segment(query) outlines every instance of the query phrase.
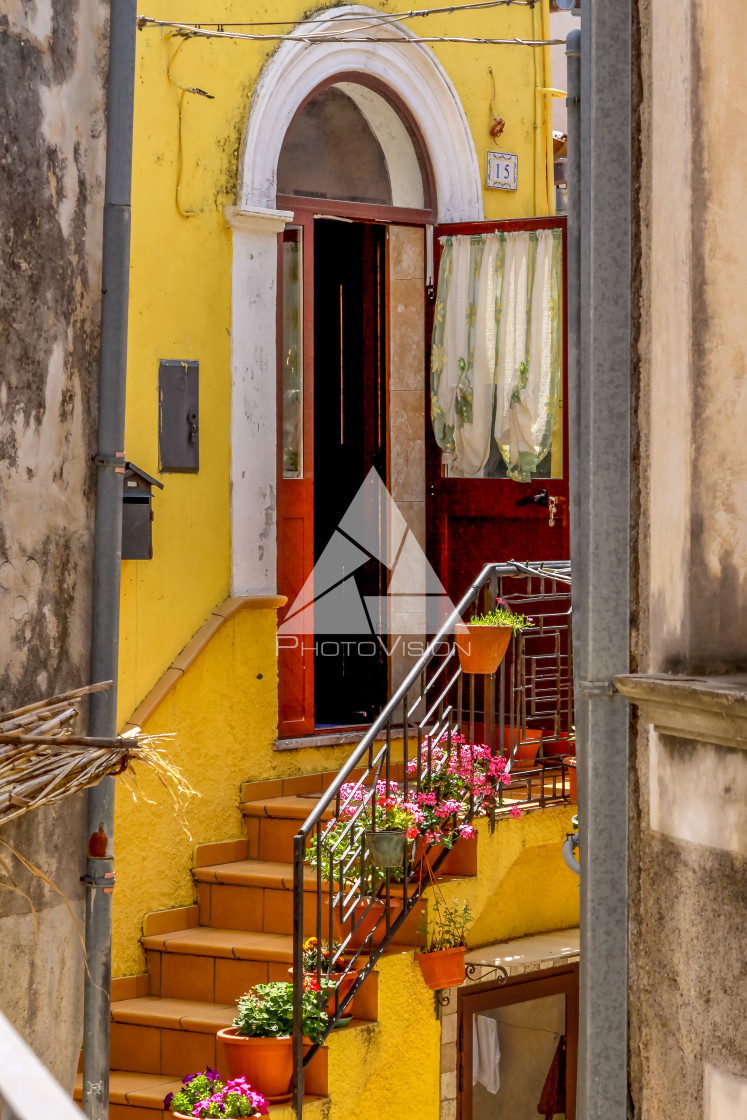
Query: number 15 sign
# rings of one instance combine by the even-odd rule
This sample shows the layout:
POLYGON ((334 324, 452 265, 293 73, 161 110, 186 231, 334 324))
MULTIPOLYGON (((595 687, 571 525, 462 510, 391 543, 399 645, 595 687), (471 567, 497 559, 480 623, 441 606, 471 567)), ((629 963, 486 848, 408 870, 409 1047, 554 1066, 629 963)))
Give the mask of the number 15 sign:
POLYGON ((487 151, 487 170, 486 187, 507 190, 517 190, 518 155, 494 151, 487 151))

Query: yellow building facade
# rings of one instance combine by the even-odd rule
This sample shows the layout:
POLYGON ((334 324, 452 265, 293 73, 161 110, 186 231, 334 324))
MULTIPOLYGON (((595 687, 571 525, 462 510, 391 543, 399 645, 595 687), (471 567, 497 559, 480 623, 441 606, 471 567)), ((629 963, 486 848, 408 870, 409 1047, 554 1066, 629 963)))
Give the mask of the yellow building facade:
MULTIPOLYGON (((122 560, 118 725, 175 737, 167 749, 199 794, 188 807, 189 837, 175 819, 163 791, 144 776, 139 800, 118 789, 116 810, 113 975, 122 978, 144 973, 147 962, 141 940, 145 915, 195 904, 194 854, 198 845, 235 842, 243 835, 240 785, 335 771, 350 754, 350 743, 309 743, 296 750, 278 750, 277 615, 290 591, 278 583, 276 363, 277 238, 293 221, 293 212, 276 203, 276 172, 284 135, 301 106, 339 75, 354 85, 356 72, 387 91, 414 124, 427 154, 433 195, 431 224, 522 218, 553 213, 549 51, 543 47, 438 41, 442 39, 548 39, 548 2, 450 11, 382 23, 400 7, 388 0, 365 7, 320 5, 312 11, 293 0, 248 5, 220 0, 210 7, 210 26, 201 0, 159 0, 140 23, 137 44, 126 438, 126 456, 165 484, 153 499, 152 560, 122 560), (159 362, 199 362, 199 471, 159 471, 159 362), (487 152, 498 150, 516 157, 516 190, 487 188, 487 152), (497 116, 506 123, 499 139, 490 135, 497 116), (289 42, 291 34, 314 38, 314 42, 289 42)), ((578 922, 578 882, 563 866, 560 849, 572 811, 562 807, 480 831, 479 875, 469 889, 477 915, 474 945, 570 926, 578 922)), ((386 961, 379 985, 389 1031, 379 1057, 391 1064, 429 999, 409 958, 386 961), (396 991, 407 997, 398 1016, 396 991)), ((432 1018, 418 1038, 417 1064, 432 1074, 433 1088, 413 1108, 404 1082, 402 1105, 411 1116, 438 1116, 439 1028, 432 1018)), ((375 1102, 361 1092, 359 1106, 343 1099, 340 1065, 329 1070, 334 1117, 368 1116, 375 1102)), ((352 1046, 367 1071, 375 1061, 362 1034, 352 1046)), ((419 275, 429 267, 426 241, 419 275)))

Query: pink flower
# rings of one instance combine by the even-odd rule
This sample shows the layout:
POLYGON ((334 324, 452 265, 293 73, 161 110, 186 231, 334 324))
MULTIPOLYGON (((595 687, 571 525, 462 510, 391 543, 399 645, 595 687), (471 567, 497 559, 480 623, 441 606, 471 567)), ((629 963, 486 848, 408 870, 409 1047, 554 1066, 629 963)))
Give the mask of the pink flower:
POLYGON ((476 834, 474 827, 470 824, 464 824, 459 827, 459 831, 460 837, 465 838, 473 838, 476 834))
POLYGON ((417 837, 419 833, 417 826, 413 824, 406 831, 406 835, 408 839, 413 839, 417 837))
POLYGON ((517 804, 513 804, 510 810, 510 817, 513 819, 519 819, 522 815, 521 810, 517 804))
POLYGON ((435 792, 425 793, 420 792, 417 796, 417 801, 421 804, 432 806, 436 804, 436 796, 435 792))

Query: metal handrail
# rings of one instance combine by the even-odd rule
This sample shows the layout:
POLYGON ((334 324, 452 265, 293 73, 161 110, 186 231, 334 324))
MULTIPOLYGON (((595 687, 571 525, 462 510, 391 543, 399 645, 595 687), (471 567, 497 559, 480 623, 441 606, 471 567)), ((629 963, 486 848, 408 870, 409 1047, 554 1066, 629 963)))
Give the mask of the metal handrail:
MULTIPOLYGON (((293 1099, 298 1119, 303 1115, 304 1068, 352 1001, 359 988, 419 900, 424 884, 410 878, 407 856, 395 887, 388 869, 377 887, 373 871, 369 888, 364 823, 370 818, 374 831, 379 782, 387 793, 396 780, 392 775, 392 733, 394 716, 401 708, 403 739, 397 741, 405 796, 416 795, 430 770, 432 744, 445 739, 450 751, 454 734, 460 730, 464 708, 462 668, 452 674, 447 668, 457 651, 453 645, 429 681, 426 672, 466 611, 484 591, 490 605, 495 605, 500 580, 527 580, 527 593, 509 596, 521 603, 569 601, 567 607, 540 618, 529 634, 546 641, 553 639, 555 648, 529 659, 535 670, 527 675, 526 636, 516 640, 509 684, 510 749, 506 769, 510 770, 519 743, 525 739, 528 720, 553 718, 553 732, 547 742, 571 742, 572 712, 570 618, 570 563, 566 561, 535 563, 511 561, 486 565, 446 619, 300 827, 294 839, 293 960, 293 1099), (335 990, 334 1011, 323 1039, 312 1046, 304 1045, 302 1031, 304 910, 304 866, 309 850, 315 850, 317 876, 314 932, 320 947, 324 936, 330 943, 330 961, 326 970, 317 965, 317 980, 324 979, 344 957, 349 959, 343 975, 356 977, 343 997, 335 990), (554 666, 555 693, 542 687, 546 671, 536 667, 543 660, 554 666), (417 771, 409 777, 407 766, 411 746, 417 744, 417 771), (383 903, 383 915, 366 927, 376 901, 383 903), (561 689, 566 690, 565 732, 561 729, 561 689), (328 861, 328 889, 323 891, 322 856, 328 861), (323 929, 322 898, 327 893, 328 916, 323 929), (398 915, 393 918, 391 904, 400 891, 398 915), (337 938, 334 932, 349 923, 350 932, 337 938), (342 787, 349 783, 355 788, 343 800, 342 787), (368 958, 359 969, 354 967, 366 949, 368 958), (531 591, 532 580, 540 583, 540 595, 531 591), (343 942, 338 953, 331 948, 336 939, 343 942), (565 653, 562 649, 561 633, 567 631, 565 653), (412 718, 422 704, 426 714, 412 718), (383 937, 373 938, 383 924, 383 937), (342 828, 333 844, 334 828, 342 828), (417 688, 415 703, 408 703, 417 688), (369 903, 359 914, 364 898, 369 903), (333 807, 331 823, 326 818, 333 807)), ((521 772, 521 784, 527 787, 527 801, 541 808, 548 802, 566 799, 566 767, 556 758, 554 763, 521 772), (532 798, 533 785, 541 787, 539 798, 532 798), (550 796, 545 795, 548 774, 552 782, 550 796)), ((484 678, 483 725, 492 754, 502 753, 495 748, 495 674, 484 678)), ((475 685, 471 682, 469 706, 470 741, 474 743, 475 685)), ((505 717, 506 684, 503 664, 499 676, 499 708, 505 717)), ((502 789, 499 785, 490 806, 491 824, 495 822, 495 801, 502 806, 502 789)), ((443 850, 431 866, 436 872, 448 852, 443 850)), ((471 798, 469 811, 460 823, 469 823, 475 810, 471 798)))
POLYGON ((0 1107, 0 1111, 6 1120, 48 1120, 53 1117, 57 1120, 81 1120, 83 1115, 62 1087, 21 1037, 5 1016, 0 1011, 0 1107))

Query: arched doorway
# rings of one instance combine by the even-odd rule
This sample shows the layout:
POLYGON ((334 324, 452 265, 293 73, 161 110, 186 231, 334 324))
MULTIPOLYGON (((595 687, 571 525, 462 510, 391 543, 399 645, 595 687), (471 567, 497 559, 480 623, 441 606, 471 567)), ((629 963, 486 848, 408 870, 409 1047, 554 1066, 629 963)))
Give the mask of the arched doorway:
POLYGON ((386 642, 395 627, 387 591, 388 566, 381 561, 395 546, 382 492, 369 497, 366 517, 372 558, 362 563, 358 545, 340 524, 373 470, 398 503, 407 500, 411 530, 424 510, 424 332, 426 265, 425 227, 433 224, 434 192, 429 158, 415 122, 393 92, 365 75, 346 73, 330 78, 303 100, 287 129, 277 164, 278 206, 295 214, 281 237, 278 427, 278 586, 291 600, 279 638, 281 734, 332 732, 369 723, 386 701, 388 691, 404 662, 401 649, 386 642))
MULTIPOLYGON (((436 58, 408 29, 390 24, 381 33, 414 40, 405 51, 393 44, 325 43, 323 52, 286 41, 270 60, 255 88, 242 153, 239 207, 228 216, 234 231, 232 470, 232 580, 235 590, 270 586, 272 562, 277 555, 278 590, 295 600, 344 508, 348 492, 373 465, 388 484, 404 478, 397 457, 411 478, 400 494, 392 494, 424 528, 424 316, 427 227, 438 221, 479 220, 482 216, 481 182, 472 136, 454 88, 436 58), (269 435, 270 330, 274 328, 278 370, 276 471, 272 473, 262 449, 269 435), (261 270, 270 279, 269 238, 284 225, 276 280, 279 287, 277 320, 270 323, 268 294, 254 294, 261 270), (408 362, 391 362, 410 345, 408 362), (320 498, 334 489, 335 502, 320 498)), ((281 737, 307 736, 324 724, 353 724, 369 720, 404 667, 401 657, 376 657, 351 669, 348 656, 341 676, 331 657, 321 667, 317 641, 280 650, 281 737)), ((337 14, 359 14, 371 30, 372 9, 352 5, 315 17, 314 34, 338 37, 337 14)))

